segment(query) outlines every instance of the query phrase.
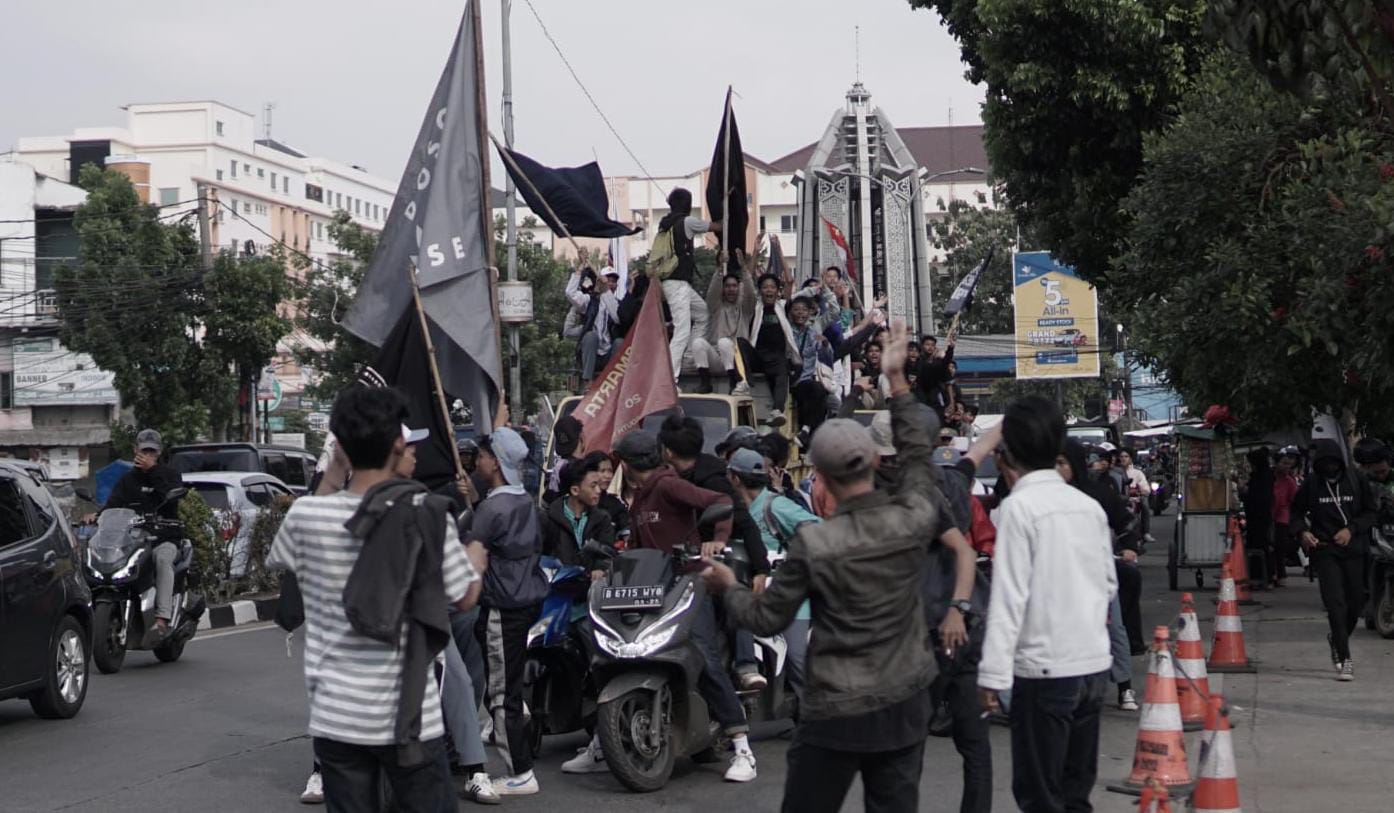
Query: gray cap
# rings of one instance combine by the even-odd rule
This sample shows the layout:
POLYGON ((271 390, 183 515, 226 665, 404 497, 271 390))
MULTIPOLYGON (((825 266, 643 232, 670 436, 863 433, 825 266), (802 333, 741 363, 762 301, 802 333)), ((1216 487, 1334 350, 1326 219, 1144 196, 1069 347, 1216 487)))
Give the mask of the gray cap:
POLYGON ((753 427, 743 426, 737 426, 730 430, 722 441, 718 443, 715 449, 716 454, 723 455, 736 448, 753 448, 754 444, 758 442, 759 434, 753 427))
POLYGON ((869 430, 871 438, 878 448, 880 456, 886 457, 893 456, 897 454, 893 441, 893 432, 891 424, 891 416, 889 412, 884 410, 877 413, 872 419, 869 430))
POLYGON ((162 439, 160 433, 153 429, 148 428, 142 430, 137 434, 135 445, 136 450, 141 452, 150 451, 158 453, 162 450, 162 439))
POLYGON ((489 452, 498 460, 503 478, 510 485, 523 485, 521 468, 528 455, 528 448, 526 443, 516 431, 507 427, 497 428, 490 436, 489 452))
POLYGON ((962 454, 956 449, 951 446, 944 446, 934 450, 932 457, 933 462, 940 466, 951 467, 957 464, 962 458, 962 454))
POLYGON ((747 476, 767 478, 768 474, 763 457, 759 452, 746 448, 739 448, 734 453, 728 463, 728 470, 747 476))
POLYGON ((643 471, 656 468, 662 463, 657 436, 652 433, 636 430, 626 434, 614 445, 613 450, 623 462, 637 470, 643 471))
POLYGON ((810 457, 815 469, 834 477, 843 477, 871 470, 874 461, 879 458, 879 450, 868 430, 855 420, 838 418, 826 421, 819 427, 811 440, 810 457))

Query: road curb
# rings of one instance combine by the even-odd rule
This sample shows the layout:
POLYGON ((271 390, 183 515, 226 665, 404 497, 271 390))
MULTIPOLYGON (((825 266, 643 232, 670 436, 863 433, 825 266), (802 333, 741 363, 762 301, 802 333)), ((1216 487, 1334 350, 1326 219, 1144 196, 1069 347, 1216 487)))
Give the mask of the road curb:
POLYGON ((227 604, 210 607, 200 620, 198 629, 202 630, 226 628, 273 619, 279 602, 279 595, 262 598, 234 601, 227 604))

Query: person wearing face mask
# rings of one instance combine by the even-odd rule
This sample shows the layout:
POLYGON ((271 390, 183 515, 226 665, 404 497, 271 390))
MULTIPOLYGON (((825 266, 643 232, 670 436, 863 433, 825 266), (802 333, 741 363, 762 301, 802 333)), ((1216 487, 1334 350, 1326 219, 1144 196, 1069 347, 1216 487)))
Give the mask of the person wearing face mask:
POLYGON ((1302 484, 1293 503, 1291 521, 1299 530, 1301 543, 1308 552, 1317 578, 1330 629, 1327 638, 1338 681, 1353 681, 1353 663, 1348 638, 1359 622, 1365 602, 1365 562, 1369 546, 1369 533, 1377 519, 1378 500, 1364 474, 1347 466, 1341 449, 1333 440, 1322 438, 1313 443, 1313 475, 1302 484))

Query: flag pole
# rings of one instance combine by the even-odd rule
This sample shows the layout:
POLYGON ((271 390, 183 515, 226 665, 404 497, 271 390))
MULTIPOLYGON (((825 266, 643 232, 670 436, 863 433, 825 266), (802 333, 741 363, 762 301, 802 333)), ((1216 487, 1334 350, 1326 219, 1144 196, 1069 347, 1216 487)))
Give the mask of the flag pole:
MULTIPOLYGON (((480 143, 481 173, 480 212, 489 280, 491 313, 496 344, 500 354, 500 371, 506 370, 508 360, 505 356, 498 304, 498 268, 493 236, 492 193, 488 155, 488 132, 487 102, 485 94, 485 66, 483 56, 482 24, 479 0, 470 4, 475 43, 476 97, 476 111, 480 143)), ((488 426, 492 432, 493 413, 484 416, 474 414, 475 427, 488 426)), ((476 411, 489 412, 488 404, 484 410, 479 410, 477 405, 473 405, 476 411)), ((513 398, 520 398, 522 393, 514 393, 513 398)), ((500 401, 504 400, 505 393, 500 392, 500 401)))
POLYGON ((457 480, 465 477, 465 473, 453 433, 453 421, 448 407, 426 315, 421 298, 415 265, 408 264, 408 273, 413 295, 413 305, 418 317, 418 321, 429 362, 432 386, 436 395, 436 400, 444 425, 451 431, 452 435, 448 440, 457 480))
POLYGON ((491 132, 488 136, 499 150, 500 154, 505 162, 523 181, 531 192, 542 204, 548 217, 557 224, 564 238, 569 241, 577 253, 578 264, 582 258, 581 248, 559 217, 555 213, 527 175, 518 166, 508 151, 491 132))
MULTIPOLYGON (((723 183, 724 191, 721 241, 726 250, 728 266, 734 259, 731 237, 729 233, 729 219, 731 206, 730 196, 731 157, 730 152, 731 130, 731 104, 732 88, 729 84, 725 107, 725 115, 723 127, 724 141, 723 183)), ((725 273, 729 269, 721 269, 721 273, 725 273)))

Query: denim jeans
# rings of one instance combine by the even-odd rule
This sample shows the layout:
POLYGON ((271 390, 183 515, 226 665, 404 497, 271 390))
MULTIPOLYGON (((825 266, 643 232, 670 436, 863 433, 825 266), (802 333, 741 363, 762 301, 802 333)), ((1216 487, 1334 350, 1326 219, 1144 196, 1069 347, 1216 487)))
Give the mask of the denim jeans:
POLYGON ((1121 606, 1118 596, 1115 596, 1110 605, 1109 621, 1108 625, 1113 662, 1110 671, 1110 681, 1115 684, 1130 683, 1133 677, 1131 655, 1129 638, 1123 626, 1121 606))
POLYGON ((698 679, 697 689, 710 708, 710 713, 728 734, 744 733, 749 729, 746 717, 723 659, 719 636, 723 633, 716 622, 714 604, 710 597, 702 596, 692 628, 692 637, 704 656, 705 666, 698 679))
POLYGON ((1087 813, 1093 809, 1089 799, 1096 778, 1099 747, 1100 714, 1109 673, 1101 672, 1093 675, 1058 678, 1015 678, 1010 712, 1013 767, 1012 789, 1018 807, 1026 813, 1087 813))
POLYGON ((451 607, 448 612, 455 643, 468 671, 474 694, 474 701, 477 707, 482 704, 486 683, 486 678, 483 654, 475 634, 475 627, 479 613, 478 606, 462 612, 451 607))
POLYGON ((440 689, 442 709, 461 766, 483 765, 487 760, 481 737, 478 703, 470 674, 457 646, 448 643, 445 649, 445 666, 440 689))
POLYGON ((422 741, 427 760, 412 766, 399 766, 396 745, 374 746, 355 745, 317 737, 312 742, 324 785, 326 806, 329 813, 375 813, 382 809, 383 779, 390 788, 394 809, 403 813, 454 813, 459 807, 449 770, 443 738, 422 741))

